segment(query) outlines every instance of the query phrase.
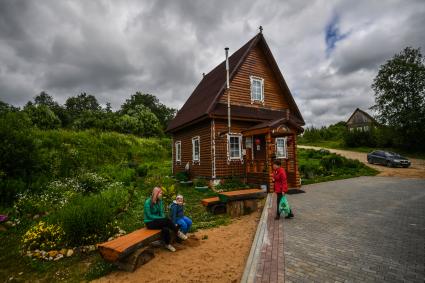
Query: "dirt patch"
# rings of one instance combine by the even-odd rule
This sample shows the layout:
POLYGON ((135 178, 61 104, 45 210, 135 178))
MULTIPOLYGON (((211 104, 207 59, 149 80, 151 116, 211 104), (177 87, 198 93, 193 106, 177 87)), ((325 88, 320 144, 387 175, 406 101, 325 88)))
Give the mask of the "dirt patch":
POLYGON ((249 215, 241 217, 232 221, 230 225, 206 230, 202 230, 190 235, 189 239, 181 244, 175 244, 177 251, 172 253, 161 248, 155 248, 155 258, 132 273, 117 271, 94 282, 212 282, 238 282, 240 281, 256 230, 258 222, 260 216, 260 212, 256 212, 249 215))
MULTIPOLYGON (((410 178, 425 178, 425 159, 414 159, 408 158, 411 162, 411 166, 408 168, 391 168, 381 165, 373 165, 367 163, 367 154, 365 153, 344 150, 334 149, 326 149, 331 152, 339 154, 347 158, 356 159, 362 162, 368 166, 379 171, 378 176, 388 176, 410 178)), ((310 149, 314 149, 318 150, 322 147, 306 146, 297 146, 300 148, 310 149)))

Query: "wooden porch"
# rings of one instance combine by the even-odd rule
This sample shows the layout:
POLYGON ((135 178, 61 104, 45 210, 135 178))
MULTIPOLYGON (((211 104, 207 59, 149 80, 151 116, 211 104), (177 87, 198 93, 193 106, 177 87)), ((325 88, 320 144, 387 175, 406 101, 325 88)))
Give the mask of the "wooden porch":
POLYGON ((298 170, 296 154, 296 138, 297 132, 291 129, 284 124, 284 120, 279 120, 258 125, 243 132, 246 146, 245 159, 245 167, 247 183, 262 185, 265 184, 270 192, 274 190, 274 185, 272 180, 273 174, 273 164, 274 160, 279 159, 287 174, 288 182, 288 187, 300 187, 301 184, 298 170), (285 149, 286 149, 285 158, 276 156, 276 138, 284 137, 286 142, 285 149))

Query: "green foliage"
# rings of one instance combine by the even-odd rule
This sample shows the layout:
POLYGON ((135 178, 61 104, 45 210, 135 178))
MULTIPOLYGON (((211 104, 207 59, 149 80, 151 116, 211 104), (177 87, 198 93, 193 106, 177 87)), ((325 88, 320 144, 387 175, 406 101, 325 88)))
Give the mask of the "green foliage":
POLYGON ((227 179, 215 187, 216 190, 221 191, 231 191, 236 189, 240 189, 249 188, 249 186, 243 182, 238 178, 232 177, 231 179, 227 179))
POLYGON ((144 94, 140 92, 136 92, 136 94, 132 95, 130 99, 127 99, 125 103, 121 107, 121 113, 125 114, 129 113, 131 110, 136 109, 137 106, 142 105, 150 109, 152 112, 158 119, 162 129, 166 128, 169 122, 174 116, 176 112, 176 109, 169 108, 159 102, 159 101, 155 96, 148 94, 144 94))
POLYGON ((106 188, 108 181, 104 178, 94 173, 88 172, 86 172, 78 176, 78 181, 79 181, 82 192, 86 194, 99 192, 106 188))
POLYGON ((177 191, 174 185, 170 185, 172 186, 162 186, 162 193, 163 193, 162 198, 166 211, 168 208, 168 204, 171 204, 175 199, 177 195, 177 191))
POLYGON ((113 271, 117 269, 117 268, 114 264, 107 262, 102 259, 97 260, 97 261, 90 265, 89 269, 85 275, 84 277, 86 281, 91 281, 101 277, 105 276, 113 271))
POLYGON ((200 178, 198 178, 194 180, 194 185, 197 187, 201 187, 208 186, 208 183, 206 179, 200 178))
POLYGON ((34 129, 33 129, 31 121, 26 113, 18 112, 8 112, 0 117, 0 171, 2 171, 5 179, 14 178, 18 178, 27 181, 38 167, 37 162, 38 153, 37 150, 38 141, 33 136, 34 129))
POLYGON ((411 47, 407 47, 383 65, 381 65, 377 75, 374 80, 372 87, 375 93, 375 104, 372 108, 378 112, 377 118, 381 123, 390 126, 398 135, 399 139, 396 144, 405 148, 412 148, 418 150, 425 150, 425 116, 425 65, 423 57, 419 49, 415 49, 411 47))
POLYGON ((60 127, 61 125, 61 121, 57 116, 48 106, 44 105, 32 106, 34 105, 27 105, 24 109, 24 111, 28 116, 33 124, 38 128, 44 130, 52 129, 56 129, 60 127))
POLYGON ((180 181, 185 182, 189 180, 189 174, 185 171, 181 171, 183 172, 179 172, 175 174, 176 180, 180 181))
POLYGON ((140 164, 142 165, 138 165, 136 169, 136 173, 138 177, 146 177, 148 175, 149 167, 149 166, 145 164, 140 164))
POLYGON ((300 136, 298 140, 299 144, 308 143, 312 143, 325 140, 330 141, 337 141, 342 139, 346 130, 346 123, 342 121, 338 122, 338 123, 325 127, 320 128, 308 127, 305 130, 301 138, 300 136))
POLYGON ((116 210, 109 202, 109 199, 102 195, 93 195, 88 197, 80 197, 69 203, 55 214, 53 218, 53 221, 63 227, 66 237, 66 241, 72 246, 78 246, 98 243, 104 241, 117 232, 117 229, 113 226, 113 222, 116 210))
POLYGON ((18 195, 24 192, 27 188, 27 183, 20 179, 4 179, 0 177, 0 205, 9 206, 16 200, 18 195))
POLYGON ((305 184, 327 181, 366 175, 375 175, 377 171, 368 167, 362 163, 356 160, 347 159, 339 155, 330 152, 326 150, 322 150, 318 151, 314 150, 298 149, 297 152, 299 164, 299 169, 302 179, 302 183, 305 184))
POLYGON ((32 251, 37 249, 46 251, 58 249, 62 247, 64 243, 65 233, 62 228, 58 225, 52 224, 48 224, 42 221, 39 222, 39 223, 33 226, 23 235, 22 240, 22 248, 25 250, 30 250, 32 251))

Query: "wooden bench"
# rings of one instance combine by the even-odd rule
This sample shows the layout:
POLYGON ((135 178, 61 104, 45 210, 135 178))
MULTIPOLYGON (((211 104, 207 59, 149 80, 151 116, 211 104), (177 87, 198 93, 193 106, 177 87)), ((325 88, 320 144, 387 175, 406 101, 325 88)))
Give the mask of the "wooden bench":
POLYGON ((153 258, 153 251, 147 249, 148 245, 153 242, 160 239, 161 230, 152 230, 143 228, 122 236, 110 241, 102 243, 97 245, 99 251, 103 259, 109 262, 111 262, 117 265, 121 268, 129 271, 133 271, 139 263, 139 258, 144 251, 148 258, 142 264, 153 258))
POLYGON ((203 205, 214 214, 223 213, 227 212, 230 216, 234 217, 249 213, 257 209, 257 199, 263 198, 268 194, 264 191, 259 189, 245 189, 233 191, 218 193, 218 197, 213 197, 200 200, 203 205))

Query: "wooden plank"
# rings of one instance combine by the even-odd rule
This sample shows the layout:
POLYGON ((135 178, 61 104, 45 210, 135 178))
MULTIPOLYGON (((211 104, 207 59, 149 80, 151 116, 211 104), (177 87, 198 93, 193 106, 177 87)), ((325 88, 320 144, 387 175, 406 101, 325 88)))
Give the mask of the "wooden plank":
POLYGON ((153 230, 142 228, 131 233, 120 237, 108 242, 105 242, 97 245, 100 253, 105 260, 112 262, 122 259, 136 250, 160 238, 161 230, 153 230))
POLYGON ((219 193, 219 197, 222 202, 251 199, 259 198, 263 198, 267 195, 266 194, 263 190, 257 189, 248 189, 244 190, 240 190, 228 192, 219 193))
POLYGON ((205 206, 209 206, 215 204, 220 203, 220 201, 219 197, 213 197, 209 198, 203 199, 202 198, 201 203, 204 207, 205 206))

